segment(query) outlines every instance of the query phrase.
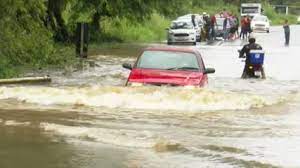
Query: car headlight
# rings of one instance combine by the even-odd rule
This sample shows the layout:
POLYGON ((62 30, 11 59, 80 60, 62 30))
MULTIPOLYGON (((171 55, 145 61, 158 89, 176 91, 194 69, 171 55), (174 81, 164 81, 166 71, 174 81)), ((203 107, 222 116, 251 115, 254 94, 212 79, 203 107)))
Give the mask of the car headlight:
POLYGON ((137 87, 144 86, 144 84, 143 83, 133 82, 128 82, 127 86, 137 87))

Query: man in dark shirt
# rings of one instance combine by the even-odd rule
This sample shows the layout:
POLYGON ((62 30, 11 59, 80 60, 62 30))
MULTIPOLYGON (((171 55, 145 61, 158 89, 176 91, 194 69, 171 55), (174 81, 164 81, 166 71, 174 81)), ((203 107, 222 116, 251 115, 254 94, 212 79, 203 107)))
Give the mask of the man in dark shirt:
MULTIPOLYGON (((246 58, 245 66, 243 71, 242 78, 247 78, 249 73, 248 72, 248 68, 250 64, 250 51, 253 50, 262 50, 262 49, 261 45, 257 44, 256 41, 255 37, 252 35, 250 35, 249 38, 249 44, 244 45, 241 51, 240 50, 239 58, 246 58)), ((262 74, 262 78, 265 79, 265 74, 263 66, 261 70, 262 74)))
POLYGON ((290 37, 290 28, 288 22, 288 20, 285 20, 285 24, 283 26, 285 34, 285 45, 288 46, 289 45, 290 37))
POLYGON ((216 22, 216 17, 217 16, 213 15, 211 17, 211 35, 213 40, 215 40, 215 36, 216 36, 215 32, 215 28, 217 23, 216 22))
POLYGON ((194 27, 197 27, 196 20, 196 16, 195 15, 191 15, 191 20, 194 27))

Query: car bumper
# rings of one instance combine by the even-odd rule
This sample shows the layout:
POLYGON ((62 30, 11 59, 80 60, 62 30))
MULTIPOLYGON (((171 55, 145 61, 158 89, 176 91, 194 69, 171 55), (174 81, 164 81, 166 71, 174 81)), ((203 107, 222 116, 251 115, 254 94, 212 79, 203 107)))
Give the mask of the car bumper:
MULTIPOLYGON (((196 42, 197 38, 196 36, 184 36, 178 37, 174 36, 170 36, 168 39, 168 42, 177 43, 191 43, 196 42)), ((200 36, 199 37, 200 39, 200 36)))
POLYGON ((253 29, 251 30, 256 31, 269 31, 269 27, 255 26, 251 28, 253 29))

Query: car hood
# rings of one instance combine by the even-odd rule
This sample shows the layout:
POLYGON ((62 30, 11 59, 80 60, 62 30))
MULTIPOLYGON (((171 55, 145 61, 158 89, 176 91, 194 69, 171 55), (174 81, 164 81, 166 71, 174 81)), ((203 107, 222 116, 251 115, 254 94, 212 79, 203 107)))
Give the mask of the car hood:
POLYGON ((131 73, 129 78, 129 82, 136 82, 148 84, 159 85, 173 85, 177 86, 194 85, 199 85, 201 82, 202 77, 203 79, 203 73, 199 72, 191 71, 181 71, 165 70, 145 69, 133 69, 131 73))
POLYGON ((189 33, 187 34, 191 33, 195 33, 196 30, 192 29, 171 29, 170 31, 176 34, 179 33, 189 33))

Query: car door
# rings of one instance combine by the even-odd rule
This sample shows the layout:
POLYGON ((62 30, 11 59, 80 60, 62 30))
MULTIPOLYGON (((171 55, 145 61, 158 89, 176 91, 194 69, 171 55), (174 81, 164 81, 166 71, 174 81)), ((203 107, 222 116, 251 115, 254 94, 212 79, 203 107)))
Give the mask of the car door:
POLYGON ((196 53, 198 60, 198 61, 200 68, 200 72, 202 73, 202 77, 200 81, 200 86, 202 87, 208 84, 208 79, 207 74, 203 73, 205 72, 205 65, 201 55, 199 51, 196 52, 196 53))

